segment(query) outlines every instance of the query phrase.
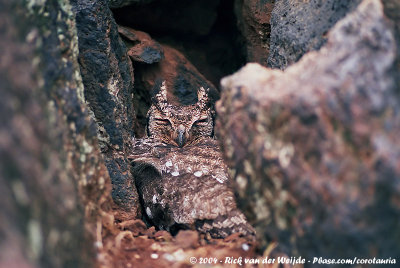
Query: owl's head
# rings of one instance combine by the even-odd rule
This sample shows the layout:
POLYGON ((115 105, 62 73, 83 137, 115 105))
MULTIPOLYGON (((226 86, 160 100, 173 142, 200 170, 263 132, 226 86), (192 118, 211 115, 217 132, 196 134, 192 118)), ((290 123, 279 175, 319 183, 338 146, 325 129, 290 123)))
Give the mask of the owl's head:
POLYGON ((212 109, 210 107, 208 95, 208 88, 207 90, 202 87, 197 91, 198 101, 194 105, 178 106, 169 104, 167 98, 167 89, 164 81, 161 83, 156 83, 155 87, 153 91, 152 104, 147 115, 147 136, 158 139, 165 143, 181 147, 194 142, 202 137, 209 137, 213 136, 213 129, 214 125, 212 109))

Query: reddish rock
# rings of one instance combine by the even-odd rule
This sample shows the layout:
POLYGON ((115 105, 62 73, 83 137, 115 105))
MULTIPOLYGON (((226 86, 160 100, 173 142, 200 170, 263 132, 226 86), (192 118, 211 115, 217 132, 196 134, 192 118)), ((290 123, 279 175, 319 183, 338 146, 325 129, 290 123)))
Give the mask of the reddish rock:
POLYGON ((156 241, 164 241, 168 242, 172 241, 172 238, 173 240, 171 233, 167 231, 162 230, 157 232, 154 235, 156 241))
POLYGON ((128 230, 132 232, 134 236, 136 236, 146 234, 147 230, 147 226, 146 225, 143 221, 139 219, 134 219, 136 220, 130 220, 124 221, 118 224, 119 228, 123 230, 128 230))
POLYGON ((247 62, 256 62, 266 66, 269 52, 269 45, 271 28, 270 24, 271 14, 275 0, 235 0, 235 11, 238 22, 238 26, 245 40, 247 62))
POLYGON ((383 12, 382 3, 377 0, 364 0, 355 11, 336 24, 328 34, 326 45, 317 52, 308 53, 297 63, 282 71, 268 69, 256 64, 249 64, 237 73, 222 80, 222 91, 221 100, 217 105, 218 119, 216 129, 227 160, 235 175, 238 204, 256 228, 263 242, 275 240, 289 256, 299 255, 310 258, 315 256, 330 257, 366 257, 387 258, 400 255, 400 230, 397 225, 400 214, 400 145, 398 137, 400 130, 400 112, 399 85, 394 82, 398 79, 399 45, 398 30, 383 12))
POLYGON ((154 82, 159 78, 165 79, 168 91, 168 103, 175 104, 189 105, 197 102, 197 89, 201 87, 210 88, 210 98, 213 103, 219 98, 219 93, 213 84, 206 79, 180 52, 169 46, 163 45, 164 57, 159 63, 148 65, 142 64, 135 69, 135 94, 134 103, 139 124, 135 131, 139 137, 144 135, 144 127, 146 123, 146 115, 150 105, 150 93, 154 85, 154 82))
POLYGON ((148 229, 147 230, 145 234, 146 235, 150 238, 154 238, 156 231, 154 226, 152 226, 148 229))
POLYGON ((240 238, 241 234, 239 233, 234 233, 225 238, 224 239, 225 242, 230 242, 235 241, 240 238))
POLYGON ((126 27, 118 26, 118 31, 127 41, 127 45, 129 48, 127 53, 133 61, 145 63, 150 64, 160 61, 164 56, 163 50, 160 44, 153 40, 147 33, 139 31, 126 27))
POLYGON ((172 104, 181 104, 186 105, 194 103, 197 101, 197 89, 201 87, 208 88, 210 89, 210 93, 214 99, 218 96, 218 92, 214 85, 209 82, 180 52, 173 48, 166 45, 163 46, 165 56, 166 57, 157 64, 152 65, 141 68, 140 73, 140 81, 146 90, 150 92, 154 85, 155 80, 158 78, 162 78, 166 80, 166 85, 168 90, 168 101, 172 104))
POLYGON ((198 246, 199 244, 199 236, 198 232, 190 230, 181 230, 176 236, 176 241, 183 249, 192 247, 194 248, 198 246))

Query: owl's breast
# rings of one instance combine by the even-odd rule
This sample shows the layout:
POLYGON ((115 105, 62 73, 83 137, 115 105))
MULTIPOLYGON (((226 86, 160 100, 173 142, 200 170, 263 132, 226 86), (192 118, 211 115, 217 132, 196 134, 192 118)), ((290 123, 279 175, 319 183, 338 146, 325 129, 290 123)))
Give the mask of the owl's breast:
POLYGON ((158 144, 153 144, 150 152, 142 149, 143 153, 132 158, 140 162, 132 171, 135 178, 144 211, 152 223, 162 229, 170 230, 177 225, 200 230, 218 230, 217 235, 225 236, 234 230, 233 226, 245 226, 245 229, 241 227, 237 230, 250 230, 243 215, 237 210, 232 189, 230 187, 230 181, 226 166, 220 153, 217 141, 211 138, 206 138, 198 143, 181 148, 158 144))

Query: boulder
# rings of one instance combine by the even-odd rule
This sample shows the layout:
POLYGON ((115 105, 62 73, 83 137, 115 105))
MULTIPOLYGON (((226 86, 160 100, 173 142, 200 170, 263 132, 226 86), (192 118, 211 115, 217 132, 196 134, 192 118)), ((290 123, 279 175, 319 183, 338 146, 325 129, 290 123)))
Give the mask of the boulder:
POLYGON ((221 100, 216 104, 218 113, 216 130, 228 164, 233 169, 239 205, 254 225, 263 244, 277 240, 280 248, 290 256, 301 256, 311 259, 316 256, 333 258, 358 257, 395 258, 400 252, 400 230, 397 225, 400 214, 400 144, 397 139, 400 128, 400 105, 398 77, 399 41, 398 28, 391 20, 398 21, 399 16, 384 13, 383 4, 377 0, 363 0, 356 10, 337 23, 328 34, 326 44, 318 51, 309 52, 298 62, 283 71, 265 68, 257 64, 248 64, 237 73, 222 80, 221 100))
POLYGON ((356 8, 361 0, 355 0, 351 1, 345 0, 322 0, 312 1, 290 0, 283 0, 281 1, 276 1, 271 17, 270 43, 268 61, 268 66, 273 68, 284 69, 288 66, 296 62, 306 53, 313 50, 317 50, 327 41, 327 33, 333 25, 347 14, 356 8))

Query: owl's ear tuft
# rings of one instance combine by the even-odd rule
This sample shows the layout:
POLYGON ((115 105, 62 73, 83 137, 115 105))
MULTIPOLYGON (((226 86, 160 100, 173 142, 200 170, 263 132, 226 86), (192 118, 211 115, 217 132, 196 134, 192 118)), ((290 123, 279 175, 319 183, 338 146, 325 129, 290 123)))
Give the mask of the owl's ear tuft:
POLYGON ((153 104, 158 108, 161 110, 165 110, 163 109, 166 108, 167 104, 167 94, 166 81, 161 79, 156 79, 154 86, 152 90, 152 95, 151 99, 153 104))
POLYGON ((200 109, 204 109, 208 107, 209 105, 209 99, 208 95, 209 91, 209 88, 205 89, 202 87, 200 87, 197 92, 198 101, 197 104, 198 105, 200 109))

